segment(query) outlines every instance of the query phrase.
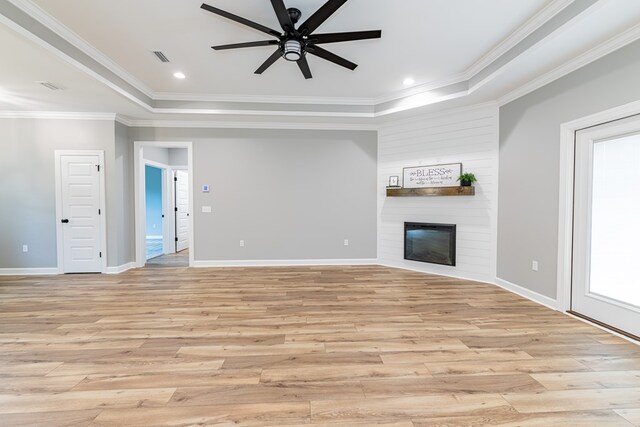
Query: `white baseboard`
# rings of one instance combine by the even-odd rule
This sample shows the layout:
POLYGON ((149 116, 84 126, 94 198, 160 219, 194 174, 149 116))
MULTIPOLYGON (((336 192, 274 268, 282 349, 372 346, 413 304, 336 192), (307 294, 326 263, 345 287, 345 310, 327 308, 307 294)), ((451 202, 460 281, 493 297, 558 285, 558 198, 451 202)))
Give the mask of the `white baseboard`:
POLYGON ((199 260, 193 262, 193 267, 200 268, 223 267, 259 267, 282 266, 338 266, 361 265, 378 265, 377 259, 327 259, 325 260, 241 260, 219 261, 207 261, 199 260))
POLYGON ((131 269, 136 268, 136 263, 134 262, 130 262, 119 266, 111 267, 107 267, 106 271, 104 272, 107 274, 119 274, 131 269))
POLYGON ((528 299, 534 302, 538 303, 554 310, 558 310, 558 305, 556 300, 507 281, 499 278, 495 278, 495 284, 499 287, 528 299))
POLYGON ((55 275, 60 273, 57 267, 54 268, 0 268, 0 275, 18 276, 29 275, 55 275))
POLYGON ((384 260, 378 260, 378 265, 392 268, 396 268, 420 273, 446 277, 457 279, 473 281, 490 284, 494 285, 495 283, 488 277, 481 275, 473 275, 455 274, 451 274, 447 272, 437 271, 430 271, 426 268, 412 267, 403 263, 402 261, 396 262, 384 260))

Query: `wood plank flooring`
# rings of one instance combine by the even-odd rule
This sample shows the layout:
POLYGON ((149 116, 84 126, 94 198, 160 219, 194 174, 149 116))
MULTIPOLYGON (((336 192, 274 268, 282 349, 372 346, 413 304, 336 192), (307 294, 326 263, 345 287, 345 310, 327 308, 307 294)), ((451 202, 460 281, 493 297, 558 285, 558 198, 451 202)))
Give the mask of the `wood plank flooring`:
POLYGON ((640 426, 640 347, 490 285, 374 266, 334 267, 201 269, 149 267, 117 275, 74 275, 47 277, 0 277, 0 426, 180 426, 203 425, 276 426, 386 426, 391 427, 480 426, 640 426))

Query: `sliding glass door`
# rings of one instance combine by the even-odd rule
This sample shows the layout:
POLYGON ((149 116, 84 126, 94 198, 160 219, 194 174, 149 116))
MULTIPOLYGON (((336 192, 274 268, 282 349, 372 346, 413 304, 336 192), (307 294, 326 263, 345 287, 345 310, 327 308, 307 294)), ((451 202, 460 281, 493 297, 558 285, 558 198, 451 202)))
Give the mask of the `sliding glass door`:
POLYGON ((573 263, 572 298, 572 311, 633 335, 640 336, 640 182, 640 118, 634 118, 605 124, 578 132, 576 138, 573 263))

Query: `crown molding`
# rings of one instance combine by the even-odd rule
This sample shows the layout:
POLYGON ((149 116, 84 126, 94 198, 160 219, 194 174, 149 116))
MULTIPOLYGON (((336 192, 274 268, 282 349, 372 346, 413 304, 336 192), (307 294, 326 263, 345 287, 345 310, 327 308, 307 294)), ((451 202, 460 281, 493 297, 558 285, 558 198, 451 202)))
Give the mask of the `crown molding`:
MULTIPOLYGON (((281 103, 308 105, 340 105, 375 106, 379 104, 415 97, 451 85, 465 82, 511 49, 571 3, 574 0, 554 0, 525 23, 512 32, 500 44, 484 55, 468 69, 455 75, 376 98, 340 98, 285 96, 265 96, 177 93, 155 92, 58 20, 49 14, 31 0, 8 0, 8 1, 90 57, 153 101, 202 102, 281 103)), ((159 110, 148 105, 122 89, 118 88, 119 92, 146 108, 149 112, 164 113, 173 113, 174 111, 159 110)), ((323 117, 368 117, 362 115, 319 113, 323 117)), ((207 110, 206 114, 237 114, 237 111, 227 110, 207 110)), ((406 107, 387 110, 382 114, 390 114, 397 111, 405 111, 406 107)), ((100 78, 102 82, 117 90, 112 83, 100 78)), ((255 115, 256 111, 245 111, 244 114, 255 115)), ((285 110, 284 115, 298 115, 285 110)), ((414 108, 429 104, 419 103, 414 108)), ((441 97, 440 102, 451 98, 441 97)), ((103 77, 94 72, 93 77, 103 77)), ((74 64, 86 68, 74 60, 74 64)))
MULTIPOLYGON (((77 68, 81 71, 92 77, 105 85, 148 111, 151 111, 152 107, 100 74, 84 64, 73 58, 69 55, 63 52, 45 40, 37 36, 16 22, 0 13, 0 23, 5 25, 9 28, 31 41, 65 62, 77 68)), ((7 0, 12 4, 12 0, 7 0)))
POLYGON ((505 105, 573 72, 639 39, 640 39, 640 24, 639 24, 612 38, 545 74, 536 78, 501 97, 497 101, 499 106, 505 105))
POLYGON ((0 118, 5 119, 51 119, 74 120, 99 120, 112 121, 116 120, 116 114, 112 113, 82 112, 67 112, 45 111, 0 111, 0 118))
POLYGON ((210 102, 235 102, 258 103, 274 103, 310 105, 347 105, 372 106, 376 100, 372 98, 340 98, 318 97, 288 96, 277 96, 229 95, 201 94, 185 93, 154 92, 153 97, 153 101, 210 102))
POLYGON ((20 9, 87 55, 105 67, 110 71, 137 89, 148 97, 153 99, 153 91, 141 81, 121 67, 114 61, 90 44, 81 37, 44 10, 31 0, 7 0, 20 9))
POLYGON ((175 108, 151 108, 149 112, 161 114, 179 114, 202 115, 238 115, 261 116, 311 117, 334 118, 372 118, 376 117, 376 113, 340 112, 312 111, 278 110, 242 110, 220 109, 197 109, 175 108))
POLYGON ((373 123, 369 124, 334 123, 329 122, 323 123, 267 122, 223 121, 196 121, 164 120, 139 120, 112 113, 86 112, 27 111, 0 111, 0 119, 46 119, 69 120, 91 120, 114 121, 129 127, 180 128, 205 128, 228 129, 303 130, 333 130, 356 131, 378 131, 378 125, 373 123))
POLYGON ((394 117, 392 121, 379 123, 378 130, 383 131, 389 129, 417 123, 427 120, 434 120, 443 117, 449 117, 458 114, 463 114, 481 110, 492 110, 497 111, 499 105, 494 101, 487 102, 481 103, 471 105, 424 113, 416 110, 407 112, 404 116, 398 117, 394 117))
POLYGON ((464 80, 468 80, 487 67, 528 37, 572 3, 575 0, 554 0, 537 13, 526 22, 511 33, 501 42, 495 47, 488 52, 472 65, 462 74, 464 80))
MULTIPOLYGON (((585 10, 572 0, 553 0, 526 22, 516 29, 499 44, 463 72, 438 81, 423 84, 379 98, 339 98, 317 97, 194 94, 154 92, 137 79, 30 0, 5 0, 55 34, 119 79, 122 83, 116 83, 56 46, 54 42, 36 35, 4 15, 0 15, 0 20, 21 34, 83 71, 153 114, 266 116, 371 119, 399 113, 456 98, 464 97, 489 81, 515 58, 540 42, 540 32, 544 38, 577 17, 585 10), (177 104, 186 102, 201 103, 211 102, 249 104, 281 104, 282 108, 271 110, 254 106, 251 110, 233 106, 217 108, 182 108, 177 104), (466 84, 467 89, 445 94, 436 92, 450 86, 466 84), (296 109, 296 105, 336 106, 332 112, 330 108, 312 110, 296 109), (153 101, 175 102, 176 106, 169 105, 156 107, 153 101), (373 107, 373 112, 361 111, 365 106, 373 107), (350 106, 361 107, 359 111, 348 111, 350 106), (472 78, 482 77, 472 87, 472 78), (577 7, 565 11, 572 4, 577 7), (131 88, 121 87, 124 82, 131 88)), ((639 38, 639 28, 635 27, 613 39, 594 48, 588 52, 500 98, 497 104, 502 105, 526 94, 639 38)), ((223 122, 209 122, 213 126, 229 127, 232 123, 247 123, 227 121, 223 122)), ((256 123, 257 128, 265 128, 266 124, 256 123)), ((140 123, 156 123, 156 121, 141 121, 140 123)), ((119 117, 120 122, 127 120, 119 117)), ((187 123, 179 121, 170 123, 187 123)))
POLYGON ((463 72, 450 76, 447 78, 426 83, 385 96, 380 97, 375 99, 375 104, 385 103, 417 95, 435 90, 451 85, 468 81, 532 34, 569 5, 575 0, 554 0, 522 25, 517 28, 495 47, 488 52, 463 72))
POLYGON ((374 118, 383 117, 388 115, 400 113, 427 106, 466 96, 468 94, 468 90, 464 90, 459 92, 435 97, 422 97, 423 94, 417 94, 414 101, 409 98, 409 102, 398 106, 385 109, 374 113, 374 118))
POLYGON ((118 117, 115 120, 129 127, 158 128, 198 128, 221 129, 252 129, 275 130, 329 130, 334 131, 338 130, 347 131, 378 131, 378 126, 374 124, 319 123, 271 122, 218 121, 190 121, 168 120, 135 120, 118 117))
POLYGON ((420 95, 452 85, 466 82, 467 80, 464 73, 459 73, 444 79, 442 79, 435 81, 418 85, 402 90, 390 95, 376 98, 373 103, 374 106, 384 103, 396 101, 420 95))

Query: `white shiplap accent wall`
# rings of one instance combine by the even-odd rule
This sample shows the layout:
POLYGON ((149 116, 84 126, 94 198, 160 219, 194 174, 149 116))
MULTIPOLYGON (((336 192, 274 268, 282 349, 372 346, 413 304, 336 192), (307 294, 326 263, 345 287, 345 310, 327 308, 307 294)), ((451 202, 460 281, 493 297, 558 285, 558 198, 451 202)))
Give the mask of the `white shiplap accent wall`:
POLYGON ((498 185, 499 111, 496 105, 491 104, 439 113, 433 113, 392 122, 381 127, 379 134, 379 198, 378 257, 381 264, 432 273, 494 283, 496 274, 497 210, 498 185), (478 179, 475 197, 386 197, 385 190, 389 176, 398 175, 402 181, 402 167, 450 163, 463 163, 463 171, 474 173, 478 179), (404 222, 444 223, 457 225, 457 266, 453 267, 404 260, 403 239, 404 222))

